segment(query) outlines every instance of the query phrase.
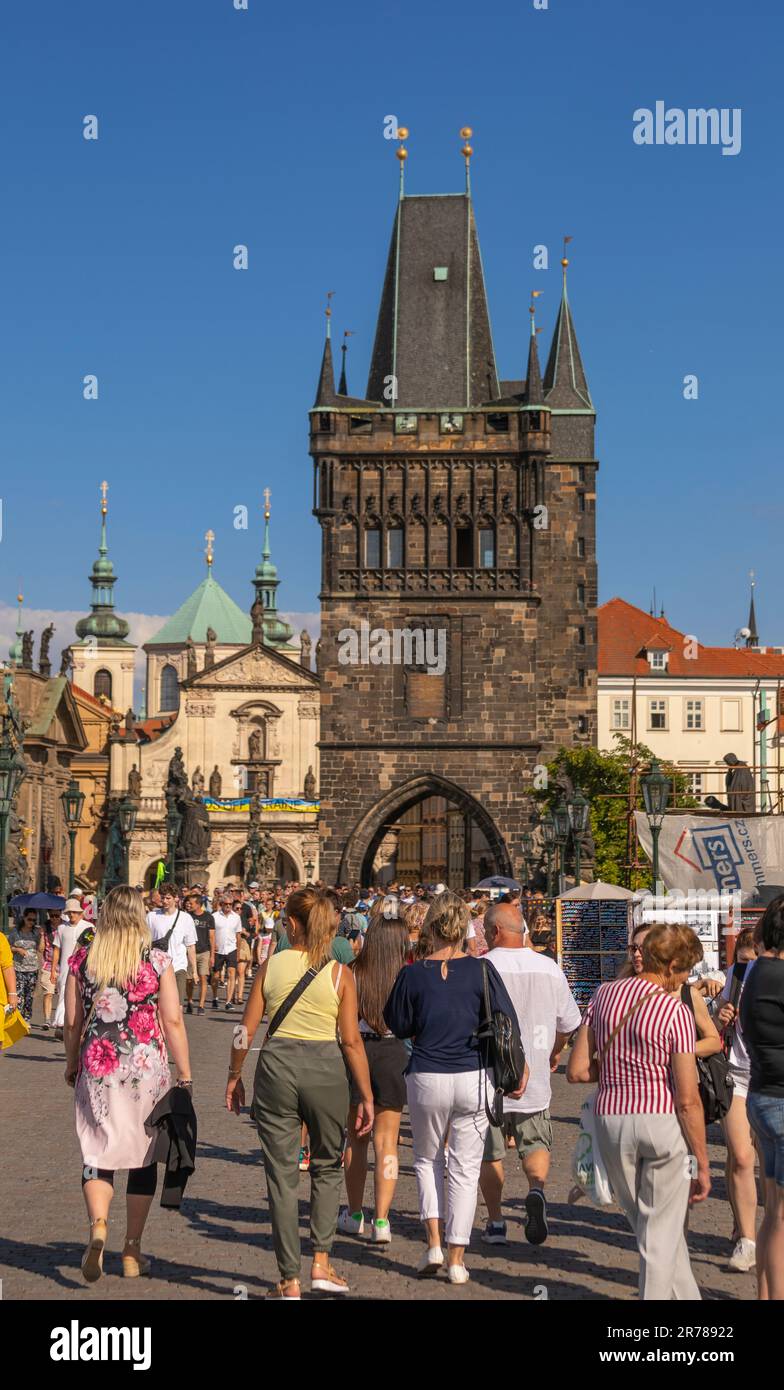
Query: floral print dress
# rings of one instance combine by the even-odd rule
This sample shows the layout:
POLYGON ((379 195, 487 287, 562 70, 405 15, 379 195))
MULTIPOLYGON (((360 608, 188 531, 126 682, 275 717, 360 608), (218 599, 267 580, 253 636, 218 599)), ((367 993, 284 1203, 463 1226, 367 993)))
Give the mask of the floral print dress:
POLYGON ((142 958, 135 980, 123 989, 107 987, 99 991, 86 972, 87 949, 81 945, 69 959, 69 970, 77 979, 87 1026, 82 1039, 75 1093, 76 1127, 85 1166, 114 1170, 132 1169, 146 1166, 154 1140, 145 1130, 145 1123, 155 1105, 171 1086, 168 1058, 158 1014, 159 978, 172 959, 164 951, 153 949, 142 958))

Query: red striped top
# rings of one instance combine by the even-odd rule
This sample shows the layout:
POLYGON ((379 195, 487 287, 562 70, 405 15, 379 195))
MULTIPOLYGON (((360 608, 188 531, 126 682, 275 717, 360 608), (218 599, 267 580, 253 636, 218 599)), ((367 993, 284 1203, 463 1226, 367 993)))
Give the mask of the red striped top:
POLYGON ((658 994, 653 1001, 640 1006, 616 1036, 602 1062, 596 1101, 596 1114, 614 1115, 625 1114, 673 1113, 675 1106, 670 1060, 673 1053, 694 1053, 696 1044, 695 1024, 690 1011, 680 1000, 678 992, 658 993, 660 987, 638 975, 602 984, 595 993, 583 1020, 594 1030, 598 1053, 602 1053, 613 1030, 643 993, 658 994))

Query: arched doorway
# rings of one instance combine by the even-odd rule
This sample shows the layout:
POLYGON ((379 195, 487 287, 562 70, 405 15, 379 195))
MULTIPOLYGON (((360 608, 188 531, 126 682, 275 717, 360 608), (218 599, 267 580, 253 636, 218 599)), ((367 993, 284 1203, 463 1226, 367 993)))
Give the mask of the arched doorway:
POLYGON ((435 774, 422 774, 389 791, 355 826, 343 852, 340 875, 341 883, 359 882, 367 887, 378 877, 389 879, 389 838, 396 835, 397 847, 393 870, 395 878, 406 883, 443 881, 453 888, 461 888, 492 872, 511 876, 511 860, 503 838, 490 815, 476 799, 457 785, 435 774), (383 841, 387 848, 384 867, 379 862, 379 851, 383 841))

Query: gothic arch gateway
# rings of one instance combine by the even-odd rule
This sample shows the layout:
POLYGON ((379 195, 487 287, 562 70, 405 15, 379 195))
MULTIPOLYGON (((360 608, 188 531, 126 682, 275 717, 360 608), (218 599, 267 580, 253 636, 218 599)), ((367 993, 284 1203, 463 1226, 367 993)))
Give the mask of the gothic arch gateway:
POLYGON ((442 797, 480 828, 495 862, 494 872, 512 877, 512 864, 505 842, 493 819, 479 801, 456 784, 435 773, 429 772, 417 775, 386 793, 354 826, 343 851, 338 882, 343 883, 359 882, 366 887, 373 879, 372 868, 377 849, 391 825, 413 808, 430 797, 442 797))

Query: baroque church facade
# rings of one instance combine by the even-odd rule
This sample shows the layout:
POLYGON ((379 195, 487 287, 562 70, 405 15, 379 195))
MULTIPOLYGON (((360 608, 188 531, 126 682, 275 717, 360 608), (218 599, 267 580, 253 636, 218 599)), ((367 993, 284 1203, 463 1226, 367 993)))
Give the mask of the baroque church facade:
POLYGON ((545 372, 541 373, 532 305, 525 378, 503 380, 498 375, 468 173, 470 147, 466 147, 466 194, 406 196, 400 187, 365 397, 350 397, 344 372, 336 391, 329 320, 317 393, 309 418, 316 515, 322 532, 321 633, 318 668, 321 679, 321 874, 328 882, 368 881, 382 856, 396 875, 437 868, 453 888, 475 881, 483 873, 522 874, 522 834, 531 827, 533 775, 561 746, 596 743, 595 416, 567 295, 565 258, 562 296, 545 372), (420 634, 397 661, 345 661, 346 634, 364 623, 373 632, 420 634), (446 643, 442 671, 422 661, 428 635, 431 651, 446 643))

